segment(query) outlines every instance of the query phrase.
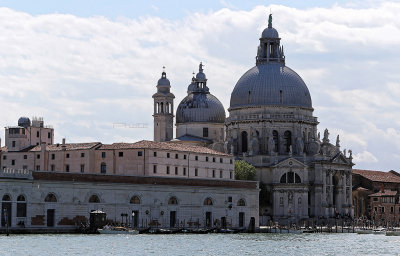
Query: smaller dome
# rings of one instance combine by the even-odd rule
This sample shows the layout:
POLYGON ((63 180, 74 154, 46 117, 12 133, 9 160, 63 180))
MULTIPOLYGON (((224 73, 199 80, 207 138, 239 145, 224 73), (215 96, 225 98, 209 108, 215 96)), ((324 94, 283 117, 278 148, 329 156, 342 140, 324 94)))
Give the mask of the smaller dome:
POLYGON ((206 75, 205 74, 201 72, 200 74, 200 72, 196 74, 196 77, 197 81, 201 82, 199 81, 205 81, 206 79, 206 75))
POLYGON ((192 79, 192 83, 188 86, 187 93, 189 94, 195 91, 196 87, 195 81, 193 80, 194 78, 192 79))
POLYGON ((262 33, 262 38, 279 38, 279 34, 278 34, 277 30, 271 27, 267 27, 262 33))
POLYGON ((166 73, 164 72, 163 71, 162 76, 158 81, 157 86, 170 86, 170 82, 169 79, 166 78, 166 73))
POLYGON ((27 117, 20 117, 18 120, 18 126, 25 127, 25 128, 30 126, 31 124, 31 122, 29 118, 27 117))

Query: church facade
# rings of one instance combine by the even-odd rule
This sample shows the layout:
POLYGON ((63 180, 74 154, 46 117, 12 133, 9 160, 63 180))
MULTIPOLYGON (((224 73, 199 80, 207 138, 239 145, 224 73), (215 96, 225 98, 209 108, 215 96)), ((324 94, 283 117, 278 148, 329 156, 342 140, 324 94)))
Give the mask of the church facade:
MULTIPOLYGON (((199 72, 188 87, 188 96, 183 99, 176 109, 176 138, 170 141, 174 142, 198 144, 233 155, 237 159, 243 159, 257 168, 257 178, 267 189, 262 193, 266 203, 260 207, 260 215, 267 216, 276 221, 297 221, 310 218, 345 216, 353 216, 351 195, 352 191, 352 151, 341 150, 339 134, 333 144, 326 128, 321 138, 317 128, 319 122, 313 113, 311 96, 306 84, 295 71, 286 66, 286 58, 277 30, 272 27, 272 18, 270 14, 268 26, 262 33, 257 51, 256 65, 245 73, 238 81, 231 94, 228 118, 225 114, 224 108, 217 98, 210 93, 202 63, 199 72)), ((155 131, 158 126, 155 118, 155 131)), ((165 93, 166 102, 168 97, 165 93)))

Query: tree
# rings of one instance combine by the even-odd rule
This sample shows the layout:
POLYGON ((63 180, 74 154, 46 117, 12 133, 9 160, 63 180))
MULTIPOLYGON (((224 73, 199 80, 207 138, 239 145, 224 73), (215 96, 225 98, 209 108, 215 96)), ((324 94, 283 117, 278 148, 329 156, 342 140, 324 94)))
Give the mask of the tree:
POLYGON ((248 163, 242 160, 238 161, 235 161, 234 166, 235 164, 235 179, 238 180, 253 180, 254 177, 256 173, 256 171, 255 167, 248 163))

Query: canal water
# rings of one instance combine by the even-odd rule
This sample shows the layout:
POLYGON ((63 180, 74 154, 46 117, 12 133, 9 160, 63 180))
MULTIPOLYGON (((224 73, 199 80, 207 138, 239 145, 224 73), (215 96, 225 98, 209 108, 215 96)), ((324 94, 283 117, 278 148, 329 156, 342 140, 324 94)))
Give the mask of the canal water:
POLYGON ((400 255, 400 237, 390 237, 383 235, 331 234, 211 234, 177 234, 175 235, 12 235, 8 236, 0 235, 0 255, 11 255, 15 256, 22 255, 38 255, 42 256, 53 255, 185 255, 304 255, 400 255))

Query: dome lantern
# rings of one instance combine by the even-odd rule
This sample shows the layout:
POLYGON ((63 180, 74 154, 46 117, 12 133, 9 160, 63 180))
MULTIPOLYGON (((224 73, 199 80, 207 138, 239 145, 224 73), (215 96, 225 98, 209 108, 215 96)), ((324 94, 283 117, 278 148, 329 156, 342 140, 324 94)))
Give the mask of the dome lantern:
POLYGON ((274 62, 285 63, 285 58, 283 48, 280 44, 280 40, 279 35, 276 29, 272 27, 272 14, 269 14, 268 26, 262 33, 260 40, 260 44, 258 47, 256 61, 256 65, 258 65, 267 62, 274 62))

